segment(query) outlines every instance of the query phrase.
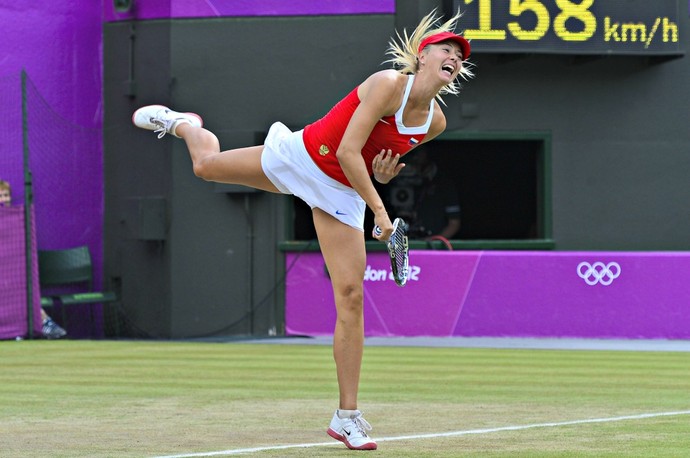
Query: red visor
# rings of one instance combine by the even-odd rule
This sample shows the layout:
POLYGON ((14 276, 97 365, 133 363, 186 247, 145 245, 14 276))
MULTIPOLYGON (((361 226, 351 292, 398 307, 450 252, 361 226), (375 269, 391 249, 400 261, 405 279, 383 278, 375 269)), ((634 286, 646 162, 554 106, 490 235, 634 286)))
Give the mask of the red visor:
POLYGON ((463 60, 465 60, 469 57, 471 49, 470 43, 463 37, 454 33, 450 32, 443 32, 441 33, 435 34, 428 37, 422 41, 418 49, 418 53, 422 51, 427 45, 434 44, 446 41, 453 41, 460 45, 463 60))

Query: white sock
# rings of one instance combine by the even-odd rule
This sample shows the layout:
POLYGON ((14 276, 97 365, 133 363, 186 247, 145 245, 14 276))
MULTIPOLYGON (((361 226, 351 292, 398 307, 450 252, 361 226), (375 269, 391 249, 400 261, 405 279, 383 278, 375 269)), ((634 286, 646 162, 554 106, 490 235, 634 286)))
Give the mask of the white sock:
POLYGON ((359 415, 361 411, 357 410, 351 410, 337 409, 337 414, 340 419, 344 419, 359 415))
POLYGON ((175 120, 175 121, 172 128, 170 133, 174 136, 178 138, 180 138, 176 133, 176 128, 182 123, 187 123, 191 125, 192 125, 192 122, 187 119, 183 118, 182 118, 175 120))

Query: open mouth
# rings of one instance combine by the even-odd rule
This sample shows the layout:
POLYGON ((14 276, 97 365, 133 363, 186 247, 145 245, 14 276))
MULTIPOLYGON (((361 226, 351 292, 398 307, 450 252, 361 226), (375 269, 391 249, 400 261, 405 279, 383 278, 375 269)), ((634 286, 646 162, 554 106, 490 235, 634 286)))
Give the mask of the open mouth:
POLYGON ((442 71, 448 73, 448 76, 452 76, 452 75, 455 70, 455 68, 451 65, 447 64, 442 66, 442 71))

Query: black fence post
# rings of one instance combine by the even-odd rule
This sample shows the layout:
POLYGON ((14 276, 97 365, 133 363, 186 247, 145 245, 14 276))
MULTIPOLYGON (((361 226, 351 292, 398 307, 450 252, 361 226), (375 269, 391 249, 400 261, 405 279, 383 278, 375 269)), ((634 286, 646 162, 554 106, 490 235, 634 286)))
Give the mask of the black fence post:
POLYGON ((27 302, 28 338, 32 340, 34 336, 33 295, 33 270, 32 224, 31 209, 33 204, 32 183, 32 176, 29 165, 28 117, 26 84, 27 80, 26 70, 22 70, 21 74, 22 118, 23 152, 24 186, 25 201, 24 206, 25 216, 24 221, 25 225, 26 273, 26 282, 27 302))

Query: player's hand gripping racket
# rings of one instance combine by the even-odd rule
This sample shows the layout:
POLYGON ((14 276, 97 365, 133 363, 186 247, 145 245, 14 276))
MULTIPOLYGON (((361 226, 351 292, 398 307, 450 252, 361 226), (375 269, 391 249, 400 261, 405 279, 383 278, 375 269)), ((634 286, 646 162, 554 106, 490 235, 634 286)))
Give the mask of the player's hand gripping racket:
MULTIPOLYGON (((408 230, 408 226, 402 218, 396 218, 393 222, 393 232, 389 240, 385 242, 390 256, 392 272, 394 280, 398 286, 405 286, 408 279, 409 269, 409 265, 408 230)), ((375 235, 379 236, 382 232, 380 226, 375 226, 373 230, 375 235)))

